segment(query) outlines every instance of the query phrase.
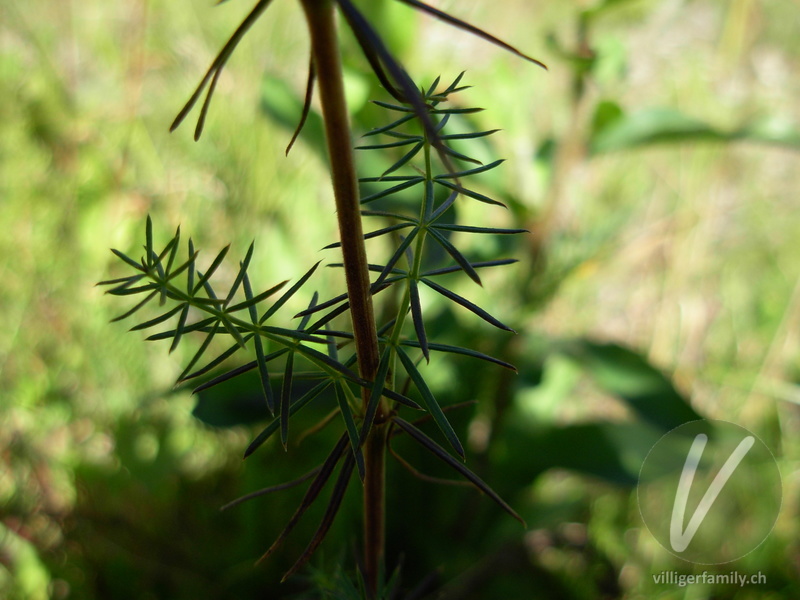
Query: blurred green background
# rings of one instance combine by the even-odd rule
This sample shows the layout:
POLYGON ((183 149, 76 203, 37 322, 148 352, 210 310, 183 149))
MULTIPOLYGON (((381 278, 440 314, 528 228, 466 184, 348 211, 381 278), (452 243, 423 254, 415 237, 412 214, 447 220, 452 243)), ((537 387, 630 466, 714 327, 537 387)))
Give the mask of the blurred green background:
MULTIPOLYGON (((460 213, 464 220, 526 226, 532 234, 514 243, 470 247, 473 256, 515 256, 521 262, 486 277, 485 290, 454 279, 453 288, 480 303, 521 333, 514 338, 489 331, 467 315, 431 303, 431 335, 494 353, 518 365, 518 376, 463 360, 439 359, 426 370, 441 402, 479 401, 455 420, 468 442, 469 464, 528 520, 527 532, 472 490, 430 485, 391 463, 388 557, 394 566, 403 554, 407 589, 439 568, 442 598, 799 598, 798 477, 800 404, 800 217, 796 175, 800 167, 800 10, 785 0, 438 1, 436 6, 496 34, 550 65, 547 74, 475 38, 387 0, 364 7, 417 82, 467 71, 461 103, 486 107, 468 125, 502 129, 482 151, 508 161, 484 181, 485 190, 510 205, 507 213, 469 206, 460 213), (759 548, 737 563, 706 568, 677 560, 658 546, 641 522, 634 487, 642 458, 663 432, 697 415, 736 422, 758 434, 774 452, 783 476, 783 507, 774 531, 759 548), (652 575, 671 569, 684 573, 763 572, 768 582, 759 586, 656 585, 652 575)), ((336 261, 318 250, 335 239, 335 219, 316 114, 287 159, 283 153, 299 111, 306 75, 307 37, 297 2, 276 0, 238 49, 221 78, 201 142, 191 141, 191 123, 170 135, 167 128, 220 48, 251 6, 242 0, 222 5, 186 0, 3 0, 0 4, 0 546, 0 596, 9 600, 321 597, 303 576, 281 586, 276 583, 304 547, 322 513, 311 513, 279 554, 255 569, 252 562, 269 546, 303 493, 299 488, 220 513, 217 508, 239 495, 289 479, 315 466, 335 435, 327 431, 297 443, 287 455, 274 440, 245 463, 239 457, 265 417, 253 408, 247 380, 198 400, 172 384, 196 348, 190 342, 172 354, 110 319, 126 308, 93 285, 120 273, 109 246, 138 255, 148 212, 164 242, 179 223, 208 259, 230 241, 236 258, 256 239, 251 275, 260 288, 300 275, 317 260, 336 261)), ((330 537, 313 563, 321 586, 341 562, 351 567, 360 536, 355 485, 330 537)), ((352 39, 345 33, 346 75, 357 134, 387 121, 367 100, 382 97, 352 39)), ((428 474, 443 475, 400 439, 396 449, 428 474)), ((324 298, 342 291, 334 270, 314 279, 324 298)))

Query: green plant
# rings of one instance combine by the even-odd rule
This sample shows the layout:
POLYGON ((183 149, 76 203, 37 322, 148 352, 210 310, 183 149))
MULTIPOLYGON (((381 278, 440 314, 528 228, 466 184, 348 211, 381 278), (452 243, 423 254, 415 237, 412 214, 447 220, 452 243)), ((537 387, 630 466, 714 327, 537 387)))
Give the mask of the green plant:
MULTIPOLYGON (((199 392, 255 369, 259 373, 265 404, 274 418, 246 449, 247 457, 277 431, 285 448, 288 444, 290 417, 332 388, 343 431, 336 445, 318 468, 286 486, 312 480, 304 499, 265 557, 275 550, 318 497, 338 466, 339 472, 321 524, 307 548, 285 576, 293 574, 307 562, 327 533, 355 470, 363 483, 364 547, 364 576, 367 594, 373 598, 379 589, 384 547, 384 503, 386 450, 393 435, 406 434, 498 503, 509 514, 523 521, 485 482, 410 421, 400 417, 400 409, 424 409, 441 432, 454 453, 463 460, 466 453, 445 412, 431 392, 418 362, 436 352, 459 354, 513 369, 508 363, 473 349, 437 343, 428 339, 419 289, 426 287, 500 329, 512 331, 485 310, 435 280, 458 270, 480 285, 478 270, 512 263, 510 259, 472 261, 449 240, 452 233, 515 234, 524 231, 441 222, 455 212, 456 203, 466 198, 493 205, 503 204, 464 185, 465 180, 499 166, 500 160, 485 165, 451 147, 495 132, 449 133, 448 123, 458 115, 480 110, 445 105, 451 95, 461 90, 461 76, 443 90, 437 90, 439 81, 420 91, 366 19, 350 0, 301 0, 311 36, 311 57, 304 111, 292 143, 306 120, 315 81, 319 86, 341 240, 328 248, 341 248, 343 273, 348 293, 320 303, 315 293, 295 329, 272 325, 272 317, 310 280, 318 264, 285 291, 286 281, 255 295, 248 272, 255 245, 251 244, 227 293, 218 295, 214 276, 229 251, 225 247, 204 270, 199 270, 194 242, 188 240, 186 259, 179 259, 180 229, 161 250, 156 250, 153 224, 148 216, 143 257, 140 261, 113 250, 136 273, 104 282, 112 295, 145 297, 117 319, 127 318, 158 297, 160 304, 174 303, 164 312, 135 326, 135 330, 148 329, 178 318, 174 328, 150 336, 150 340, 169 339, 174 350, 188 332, 204 334, 203 342, 178 379, 182 382, 209 373, 241 349, 251 346, 255 360, 217 376, 195 389, 199 392), (394 101, 376 104, 399 114, 395 121, 371 131, 369 136, 386 135, 394 141, 363 146, 364 150, 388 151, 409 147, 382 175, 361 179, 363 184, 389 184, 385 189, 360 197, 344 95, 335 19, 336 7, 350 26, 374 73, 394 101), (364 241, 383 237, 395 242, 386 264, 369 263, 364 241), (428 265, 425 257, 432 246, 438 246, 453 262, 445 267, 428 265), (215 341, 228 335, 233 344, 197 368, 215 341), (304 394, 293 393, 299 377, 320 381, 304 394), (383 220, 382 227, 364 235, 362 216, 383 220), (273 363, 283 361, 280 390, 273 390, 273 363), (372 297, 380 292, 386 300, 379 320, 375 316, 372 297), (334 319, 349 311, 350 329, 333 329, 334 319), (421 200, 415 210, 408 211, 406 197, 413 190, 421 200), (406 396, 411 383, 416 389, 422 405, 406 396)), ((199 139, 220 73, 243 36, 271 2, 260 0, 228 41, 171 128, 178 127, 208 87, 194 136, 199 139)), ((406 4, 480 36, 535 63, 542 64, 481 30, 416 0, 400 0, 406 4)))

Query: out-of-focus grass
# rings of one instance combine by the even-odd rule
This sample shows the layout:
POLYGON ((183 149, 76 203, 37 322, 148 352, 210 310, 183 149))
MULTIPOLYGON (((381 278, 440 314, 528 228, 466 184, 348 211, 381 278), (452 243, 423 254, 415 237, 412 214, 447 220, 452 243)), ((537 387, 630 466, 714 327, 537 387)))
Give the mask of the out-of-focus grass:
MULTIPOLYGON (((0 592, 12 598, 61 598, 103 588, 88 582, 99 554, 143 568, 129 553, 159 534, 148 526, 143 541, 113 539, 156 514, 131 515, 116 529, 89 510, 107 482, 158 506, 184 502, 177 481, 212 487, 215 472, 241 472, 236 456, 248 439, 243 431, 212 432, 190 419, 191 402, 185 393, 163 399, 189 355, 145 344, 108 320, 123 309, 92 286, 115 271, 109 246, 136 253, 145 214, 150 212, 166 237, 179 223, 208 258, 230 240, 236 257, 257 237, 253 269, 264 286, 298 275, 319 258, 318 249, 336 237, 325 166, 302 141, 283 159, 288 133, 260 113, 259 96, 264 73, 285 78, 301 94, 307 50, 299 9, 290 2, 277 2, 241 45, 220 81, 202 142, 191 142, 191 123, 170 136, 166 129, 221 45, 250 6, 233 2, 212 10, 211 3, 11 0, 0 6, 0 225, 0 395, 0 592), (79 544, 105 538, 110 545, 99 552, 79 544)), ((402 48, 412 75, 422 82, 468 69, 469 103, 485 105, 479 124, 505 129, 498 141, 507 191, 528 213, 558 291, 539 313, 507 315, 531 334, 586 335, 632 344, 670 372, 704 415, 739 422, 763 435, 776 451, 785 477, 784 512, 765 552, 746 565, 751 568, 797 554, 797 368, 800 309, 796 179, 799 157, 790 150, 755 144, 676 144, 587 158, 581 148, 596 101, 611 98, 629 111, 668 105, 724 129, 760 118, 776 128, 800 128, 798 16, 783 0, 712 2, 626 1, 596 24, 591 41, 603 60, 579 107, 570 104, 570 70, 544 43, 550 31, 569 44, 580 3, 508 0, 497 2, 440 2, 436 5, 480 25, 550 63, 549 75, 402 6, 387 5, 395 47, 402 48), (576 149, 556 175, 535 156, 547 138, 576 140, 576 149)), ((648 540, 628 494, 577 483, 582 493, 597 494, 588 534, 615 565, 625 597, 690 597, 688 591, 653 588, 649 574, 669 563, 648 540)), ((126 504, 112 492, 95 506, 105 518, 123 519, 114 508, 126 504)), ((349 62, 354 99, 363 80, 356 57, 349 62)), ((538 481, 537 488, 558 490, 558 474, 538 481)), ((236 484, 209 494, 215 499, 235 496, 236 484)), ((253 548, 270 536, 256 531, 253 548)), ((500 311, 518 309, 500 299, 500 311)))

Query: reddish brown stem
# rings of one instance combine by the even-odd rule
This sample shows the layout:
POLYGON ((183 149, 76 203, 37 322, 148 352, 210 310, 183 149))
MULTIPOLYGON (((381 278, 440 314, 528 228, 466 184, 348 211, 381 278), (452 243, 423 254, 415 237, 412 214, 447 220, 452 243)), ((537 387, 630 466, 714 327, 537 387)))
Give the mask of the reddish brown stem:
MULTIPOLYGON (((369 382, 374 380, 380 359, 360 210, 358 183, 355 168, 336 29, 333 0, 302 0, 310 32, 313 59, 319 87, 329 155, 348 295, 360 375, 369 382)), ((383 557, 384 535, 384 497, 385 425, 375 425, 365 442, 364 453, 366 471, 364 485, 364 546, 365 575, 370 595, 374 597, 377 591, 380 563, 383 557)), ((382 402, 376 417, 376 423, 382 423, 386 416, 386 408, 382 402)), ((365 409, 369 399, 369 390, 363 390, 362 397, 365 409)))

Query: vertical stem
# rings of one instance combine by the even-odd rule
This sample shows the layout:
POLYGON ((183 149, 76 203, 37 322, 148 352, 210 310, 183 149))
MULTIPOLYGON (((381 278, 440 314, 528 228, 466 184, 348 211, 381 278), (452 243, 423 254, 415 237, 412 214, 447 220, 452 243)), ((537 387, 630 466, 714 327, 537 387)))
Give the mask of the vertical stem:
MULTIPOLYGON (((361 220, 358 184, 354 161, 335 22, 334 4, 332 0, 301 0, 308 23, 323 112, 346 281, 360 376, 366 380, 374 381, 380 358, 370 285, 369 273, 361 220)), ((386 426, 383 422, 388 414, 383 401, 376 415, 376 421, 364 445, 364 454, 366 471, 364 485, 364 549, 365 575, 370 595, 374 597, 377 591, 380 564, 383 556, 384 538, 384 474, 386 426)), ((369 399, 369 390, 361 390, 365 410, 369 399)))

